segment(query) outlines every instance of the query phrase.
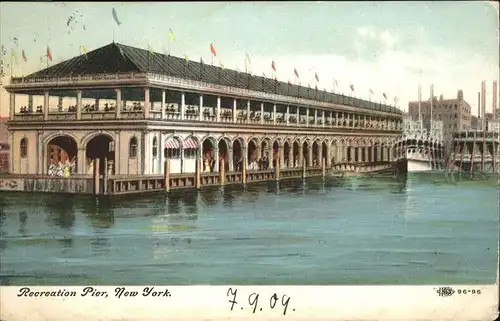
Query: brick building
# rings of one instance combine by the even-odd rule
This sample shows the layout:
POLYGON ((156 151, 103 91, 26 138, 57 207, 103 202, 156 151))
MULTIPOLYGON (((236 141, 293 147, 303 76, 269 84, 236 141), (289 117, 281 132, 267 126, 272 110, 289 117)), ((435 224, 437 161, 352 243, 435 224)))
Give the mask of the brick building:
MULTIPOLYGON (((463 98, 463 90, 458 90, 456 98, 448 99, 444 99, 442 94, 439 98, 433 96, 432 111, 432 119, 434 120, 443 122, 443 130, 444 140, 450 140, 454 132, 462 130, 467 130, 471 129, 471 107, 463 98)), ((431 104, 430 100, 420 101, 422 118, 424 123, 429 122, 431 117, 431 104)), ((412 120, 417 121, 419 120, 419 112, 418 101, 411 101, 409 104, 409 114, 412 120)))
POLYGON ((0 117, 0 173, 9 171, 10 150, 9 137, 7 126, 7 123, 8 117, 0 117))

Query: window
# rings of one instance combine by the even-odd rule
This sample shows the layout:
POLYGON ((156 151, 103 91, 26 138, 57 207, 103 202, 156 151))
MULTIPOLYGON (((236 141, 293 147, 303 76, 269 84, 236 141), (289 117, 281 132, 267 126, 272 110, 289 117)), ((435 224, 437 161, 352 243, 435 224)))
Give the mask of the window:
POLYGON ((27 138, 22 138, 20 144, 20 157, 22 158, 26 158, 28 153, 28 142, 27 138))
POLYGON ((153 158, 157 158, 158 152, 158 142, 157 137, 155 137, 153 138, 152 149, 152 154, 153 158))
POLYGON ((196 149, 192 148, 186 148, 188 149, 184 149, 184 158, 196 158, 196 149))
POLYGON ((131 138, 129 144, 129 158, 135 158, 137 157, 137 153, 138 143, 137 139, 135 136, 131 138))
POLYGON ((176 159, 180 158, 180 148, 165 148, 164 150, 164 154, 165 158, 172 159, 176 159))

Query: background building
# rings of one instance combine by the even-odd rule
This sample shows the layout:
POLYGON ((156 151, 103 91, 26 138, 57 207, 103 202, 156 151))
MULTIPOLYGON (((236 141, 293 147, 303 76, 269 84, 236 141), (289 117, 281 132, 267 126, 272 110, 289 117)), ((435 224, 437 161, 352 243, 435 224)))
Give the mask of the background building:
MULTIPOLYGON (((433 96, 432 109, 432 121, 442 121, 443 140, 451 140, 453 132, 463 130, 467 130, 471 129, 471 107, 463 98, 463 90, 458 90, 456 98, 450 99, 444 99, 442 94, 439 98, 433 96)), ((430 124, 431 114, 431 100, 420 101, 420 107, 424 126, 430 124)), ((411 120, 415 121, 419 120, 419 101, 410 101, 408 112, 411 120)))
POLYGON ((5 118, 0 118, 0 173, 5 172, 7 172, 9 169, 10 151, 9 136, 7 127, 7 123, 8 117, 3 117, 5 118))

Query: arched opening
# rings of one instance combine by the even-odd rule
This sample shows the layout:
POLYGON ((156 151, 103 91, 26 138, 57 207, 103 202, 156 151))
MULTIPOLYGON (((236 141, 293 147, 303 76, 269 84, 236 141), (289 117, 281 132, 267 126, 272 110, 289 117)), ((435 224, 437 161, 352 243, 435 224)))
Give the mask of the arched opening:
POLYGON ((338 154, 339 156, 339 148, 340 148, 337 141, 334 141, 331 146, 332 150, 331 161, 331 165, 333 165, 339 162, 340 160, 338 154))
POLYGON ((221 168, 221 161, 224 160, 224 168, 225 172, 228 172, 229 171, 228 145, 225 139, 223 138, 219 140, 218 146, 219 160, 218 158, 219 166, 219 172, 221 168))
POLYGON ((213 172, 215 169, 215 160, 214 143, 212 138, 207 137, 203 142, 202 145, 202 155, 203 171, 206 172, 213 172))
POLYGON ((319 146, 317 142, 318 141, 314 141, 312 147, 313 158, 313 162, 312 166, 315 167, 316 167, 320 164, 319 155, 319 146))
POLYGON ((183 166, 182 173, 194 173, 196 170, 196 162, 199 155, 199 148, 198 139, 194 136, 190 136, 185 139, 183 144, 182 161, 183 166))
POLYGON ((248 170, 258 170, 259 168, 258 163, 259 159, 258 150, 258 144, 256 140, 257 139, 251 139, 248 143, 247 158, 248 156, 248 170))
POLYGON ((297 167, 301 164, 299 162, 300 152, 300 147, 298 142, 296 141, 295 141, 292 146, 293 150, 293 167, 297 167))
MULTIPOLYGON (((99 174, 103 175, 105 170, 106 170, 108 174, 114 174, 114 170, 115 152, 114 142, 112 138, 103 134, 101 134, 94 137, 87 143, 86 150, 86 154, 87 174, 92 175, 94 171, 94 160, 99 158, 99 174), (107 163, 107 168, 105 169, 105 163, 107 163)), ((137 140, 134 136, 130 141, 129 148, 130 156, 135 155, 137 158, 137 140)))
POLYGON ((272 163, 274 168, 278 165, 280 165, 276 163, 279 157, 279 143, 278 141, 274 141, 273 145, 272 156, 272 163))
POLYGON ((269 158, 269 155, 270 143, 269 139, 264 139, 261 144, 261 156, 262 158, 266 157, 269 158))
POLYGON ((309 147, 307 142, 305 141, 303 144, 303 156, 302 154, 303 160, 303 165, 304 163, 306 167, 310 167, 309 160, 309 147))
POLYGON ((25 137, 21 139, 20 144, 20 157, 22 158, 26 158, 28 154, 28 139, 25 137))
POLYGON ((352 150, 353 148, 349 146, 347 148, 347 154, 346 156, 347 162, 352 162, 352 155, 353 157, 352 153, 353 155, 352 150))
POLYGON ((320 161, 321 166, 323 163, 323 158, 325 161, 325 167, 327 162, 326 160, 328 159, 328 147, 326 143, 327 142, 322 142, 322 159, 320 161))
POLYGON ((170 166, 170 173, 182 173, 182 166, 181 143, 179 139, 175 137, 171 137, 166 139, 164 147, 164 157, 169 160, 170 166))
POLYGON ((284 147, 284 165, 287 169, 288 168, 292 167, 290 157, 290 144, 287 140, 284 144, 283 149, 284 147))
POLYGON ((243 142, 241 138, 236 138, 238 139, 235 139, 232 146, 233 152, 233 165, 234 171, 240 172, 242 171, 243 161, 243 142))
POLYGON ((47 145, 47 162, 46 167, 49 175, 66 176, 77 172, 77 163, 76 159, 77 153, 77 143, 72 137, 65 135, 61 135, 50 140, 47 145))

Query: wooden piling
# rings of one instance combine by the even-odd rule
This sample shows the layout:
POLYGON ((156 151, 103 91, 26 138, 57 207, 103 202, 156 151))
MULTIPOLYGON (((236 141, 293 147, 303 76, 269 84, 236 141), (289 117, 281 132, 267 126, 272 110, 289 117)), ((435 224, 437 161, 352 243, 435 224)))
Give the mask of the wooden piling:
POLYGON ((166 159, 164 163, 164 183, 165 191, 168 192, 170 191, 170 160, 168 159, 166 159))
POLYGON ((325 177, 326 175, 326 160, 324 157, 322 160, 322 177, 325 177))
POLYGON ((196 159, 195 176, 195 185, 196 189, 200 189, 201 187, 201 159, 197 158, 199 159, 196 159))
POLYGON ((470 158, 470 163, 469 161, 470 167, 470 174, 471 176, 473 172, 473 168, 475 156, 476 150, 475 151, 476 145, 475 141, 474 140, 473 145, 472 152, 470 158))
POLYGON ((220 184, 221 186, 225 185, 225 163, 224 159, 221 159, 219 168, 220 178, 220 184))
POLYGON ((305 160, 302 165, 302 178, 305 179, 307 175, 306 172, 306 165, 305 160))
POLYGON ((94 195, 99 195, 99 182, 100 178, 99 171, 99 164, 100 160, 99 158, 95 158, 94 161, 94 195))
POLYGON ((276 167, 275 165, 275 180, 278 181, 280 180, 280 162, 279 157, 276 157, 275 160, 276 160, 275 163, 276 167))
POLYGON ((108 166, 108 162, 107 158, 104 158, 104 169, 103 174, 103 194, 107 194, 108 178, 107 168, 108 166))
POLYGON ((244 186, 247 182, 246 171, 247 173, 247 159, 245 158, 243 158, 242 165, 242 183, 244 186))

